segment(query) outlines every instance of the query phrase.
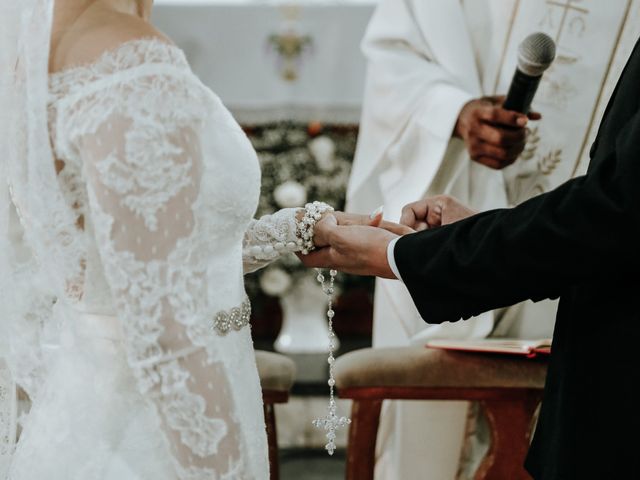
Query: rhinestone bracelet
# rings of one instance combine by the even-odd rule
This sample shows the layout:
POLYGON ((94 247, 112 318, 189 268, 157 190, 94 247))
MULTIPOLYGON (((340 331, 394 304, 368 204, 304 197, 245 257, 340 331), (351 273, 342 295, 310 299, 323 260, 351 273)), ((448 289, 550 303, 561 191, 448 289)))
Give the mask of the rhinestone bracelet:
POLYGON ((301 252, 303 255, 307 255, 316 248, 314 242, 314 228, 318 221, 322 220, 322 215, 327 212, 333 212, 334 208, 323 202, 315 201, 312 203, 306 203, 304 211, 304 215, 301 220, 296 222, 296 234, 298 238, 302 240, 302 247, 301 252))

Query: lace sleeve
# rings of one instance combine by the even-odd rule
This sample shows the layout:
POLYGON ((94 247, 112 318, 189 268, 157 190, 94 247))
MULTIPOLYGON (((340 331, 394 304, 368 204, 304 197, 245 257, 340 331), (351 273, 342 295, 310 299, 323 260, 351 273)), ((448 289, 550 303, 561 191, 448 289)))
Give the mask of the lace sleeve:
POLYGON ((302 242, 296 235, 296 217, 303 210, 292 208, 287 208, 270 215, 266 215, 258 219, 253 219, 244 235, 243 248, 244 273, 250 273, 261 268, 274 261, 284 254, 300 251, 302 242))
POLYGON ((128 362, 136 377, 140 391, 155 405, 178 478, 192 480, 219 478, 244 478, 239 417, 235 411, 230 380, 222 355, 216 346, 220 340, 210 328, 216 312, 211 308, 213 286, 208 284, 208 265, 217 251, 205 232, 200 193, 203 167, 201 127, 211 105, 198 96, 197 88, 182 77, 159 73, 123 76, 124 80, 82 101, 92 110, 86 116, 81 135, 73 135, 73 147, 83 162, 90 207, 86 225, 94 230, 103 266, 126 337, 128 362))

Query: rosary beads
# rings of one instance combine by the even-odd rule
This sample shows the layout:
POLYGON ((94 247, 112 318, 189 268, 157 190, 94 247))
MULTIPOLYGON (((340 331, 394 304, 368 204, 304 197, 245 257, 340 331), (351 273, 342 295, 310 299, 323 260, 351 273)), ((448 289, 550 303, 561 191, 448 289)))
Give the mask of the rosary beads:
POLYGON ((328 308, 327 313, 329 332, 329 354, 328 358, 329 370, 329 377, 328 382, 330 394, 329 399, 328 412, 326 416, 318 418, 313 421, 313 426, 326 430, 326 437, 328 441, 325 447, 330 456, 336 451, 336 429, 350 425, 351 420, 347 417, 337 415, 337 407, 334 392, 335 381, 334 372, 335 359, 334 354, 336 344, 335 340, 336 336, 333 329, 333 319, 335 315, 333 308, 335 289, 334 285, 337 274, 337 270, 330 270, 329 275, 329 281, 327 286, 325 277, 319 268, 318 271, 317 279, 328 298, 328 308))

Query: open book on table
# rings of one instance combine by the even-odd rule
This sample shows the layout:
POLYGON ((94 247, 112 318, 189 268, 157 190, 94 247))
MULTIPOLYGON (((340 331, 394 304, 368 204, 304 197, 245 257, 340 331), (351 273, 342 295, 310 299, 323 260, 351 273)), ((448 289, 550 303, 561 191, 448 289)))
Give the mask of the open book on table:
POLYGON ((551 339, 526 340, 522 339, 494 338, 488 338, 486 339, 469 339, 453 340, 441 339, 431 340, 427 342, 426 346, 430 348, 474 352, 481 352, 501 354, 524 355, 522 356, 533 357, 540 355, 549 355, 551 352, 551 339))

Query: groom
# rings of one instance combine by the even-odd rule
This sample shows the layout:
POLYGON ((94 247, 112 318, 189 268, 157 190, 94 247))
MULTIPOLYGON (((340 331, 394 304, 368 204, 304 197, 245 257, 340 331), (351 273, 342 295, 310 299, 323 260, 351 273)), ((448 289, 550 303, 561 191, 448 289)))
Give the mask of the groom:
POLYGON ((318 245, 329 245, 303 258, 306 265, 331 267, 348 272, 403 280, 423 318, 444 322, 470 318, 483 312, 529 299, 538 300, 561 297, 542 410, 525 468, 538 480, 638 478, 630 473, 637 465, 637 436, 640 428, 640 250, 640 50, 637 43, 607 107, 592 149, 588 173, 511 209, 495 210, 475 215, 448 197, 426 199, 404 207, 403 223, 421 231, 399 237, 386 231, 363 226, 340 226, 328 221, 316 232, 318 245))

